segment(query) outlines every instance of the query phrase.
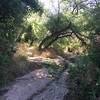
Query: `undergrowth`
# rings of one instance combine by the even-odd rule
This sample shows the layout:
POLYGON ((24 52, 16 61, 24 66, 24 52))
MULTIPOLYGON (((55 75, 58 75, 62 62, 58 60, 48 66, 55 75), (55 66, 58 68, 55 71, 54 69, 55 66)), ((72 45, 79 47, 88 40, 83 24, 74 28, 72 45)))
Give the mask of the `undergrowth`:
POLYGON ((64 66, 62 65, 58 65, 54 63, 48 62, 44 62, 43 64, 42 62, 42 67, 47 68, 49 73, 54 75, 55 74, 59 73, 62 69, 63 71, 64 66))
POLYGON ((82 57, 78 59, 75 64, 70 64, 69 77, 70 78, 69 83, 70 83, 69 86, 70 95, 72 98, 72 100, 97 100, 97 99, 100 95, 100 70, 91 62, 90 61, 88 58, 89 57, 82 57))

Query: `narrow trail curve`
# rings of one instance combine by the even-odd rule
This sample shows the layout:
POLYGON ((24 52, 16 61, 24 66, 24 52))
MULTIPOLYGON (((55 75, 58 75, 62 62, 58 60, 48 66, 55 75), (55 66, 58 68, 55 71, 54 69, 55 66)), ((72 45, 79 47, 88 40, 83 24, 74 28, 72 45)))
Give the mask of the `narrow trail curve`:
POLYGON ((5 94, 4 95, 1 100, 63 100, 64 96, 68 93, 67 82, 68 77, 68 73, 65 67, 64 71, 63 69, 62 71, 63 72, 56 77, 54 77, 47 72, 49 71, 45 68, 40 68, 42 69, 35 70, 32 72, 20 78, 16 79, 15 84, 10 87, 9 91, 5 94))
POLYGON ((68 74, 66 69, 62 74, 59 79, 54 81, 49 85, 46 87, 45 91, 42 91, 44 92, 37 94, 39 95, 33 96, 29 99, 27 100, 63 100, 64 96, 68 93, 68 91, 67 87, 66 82, 68 78, 68 74))

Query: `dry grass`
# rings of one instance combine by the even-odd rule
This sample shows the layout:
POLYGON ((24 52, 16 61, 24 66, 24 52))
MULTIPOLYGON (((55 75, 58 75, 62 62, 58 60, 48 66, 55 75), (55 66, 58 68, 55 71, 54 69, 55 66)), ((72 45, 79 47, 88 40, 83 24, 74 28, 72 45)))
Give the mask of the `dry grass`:
POLYGON ((41 56, 39 57, 50 58, 56 58, 58 54, 56 52, 54 49, 50 48, 43 51, 39 51, 38 48, 38 46, 36 45, 34 46, 31 47, 31 49, 30 47, 28 51, 32 53, 32 55, 30 56, 34 57, 41 56))
POLYGON ((10 74, 11 79, 13 79, 20 76, 25 74, 28 73, 28 72, 38 68, 41 68, 41 65, 39 64, 34 63, 30 62, 27 60, 28 56, 34 57, 38 57, 39 55, 39 57, 48 58, 53 58, 57 57, 57 56, 56 52, 52 49, 50 49, 43 51, 39 51, 38 48, 37 44, 33 45, 35 46, 29 47, 29 45, 25 43, 18 43, 17 46, 17 50, 13 57, 12 58, 13 62, 10 69, 11 76, 10 74))
POLYGON ((29 45, 25 43, 18 43, 16 47, 17 47, 17 50, 15 54, 14 53, 14 58, 17 58, 19 56, 23 56, 27 57, 27 53, 29 45))
MULTIPOLYGON (((27 59, 29 56, 34 57, 38 57, 49 58, 53 59, 57 58, 59 54, 57 54, 57 53, 54 49, 50 48, 44 51, 40 51, 38 50, 38 46, 39 45, 35 44, 31 47, 28 47, 30 46, 26 43, 18 43, 17 46, 17 50, 13 57, 13 64, 11 66, 10 72, 11 72, 14 77, 15 77, 25 74, 30 71, 34 70, 36 68, 40 68, 42 67, 38 64, 37 66, 37 64, 33 64, 28 61, 27 59)), ((78 49, 77 52, 79 52, 78 49)))

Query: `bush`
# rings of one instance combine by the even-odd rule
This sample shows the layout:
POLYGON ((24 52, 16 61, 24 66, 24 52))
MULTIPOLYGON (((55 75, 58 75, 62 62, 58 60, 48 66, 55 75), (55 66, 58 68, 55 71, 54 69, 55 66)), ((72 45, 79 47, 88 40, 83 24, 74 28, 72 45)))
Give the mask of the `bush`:
POLYGON ((75 66, 74 64, 71 64, 69 72, 70 74, 69 79, 70 77, 70 86, 69 84, 70 88, 69 86, 70 94, 73 98, 74 96, 74 100, 89 100, 89 98, 87 97, 89 94, 89 90, 90 92, 89 88, 86 88, 90 85, 86 82, 85 78, 86 76, 85 75, 87 71, 87 67, 85 66, 87 66, 85 62, 85 65, 84 62, 81 60, 84 58, 79 58, 76 62, 75 66))
MULTIPOLYGON (((69 77, 69 81, 70 79, 69 84, 70 82, 69 87, 70 95, 72 98, 72 100, 96 100, 97 96, 98 98, 98 94, 100 90, 99 86, 100 88, 99 82, 97 80, 97 75, 98 77, 97 73, 97 69, 95 65, 91 62, 88 56, 83 56, 81 57, 80 57, 77 59, 75 64, 71 64, 70 67, 69 74, 70 72, 69 77), (97 85, 98 83, 98 87, 97 85)), ((100 73, 99 74, 100 76, 100 73)))
POLYGON ((22 26, 20 25, 22 21, 22 16, 21 5, 21 1, 19 0, 3 0, 5 1, 1 1, 0 6, 0 86, 1 86, 7 83, 6 81, 7 81, 9 66, 9 65, 11 62, 11 58, 14 50, 13 50, 15 43, 16 38, 18 34, 17 34, 18 32, 17 31, 18 27, 22 26))
POLYGON ((69 73, 70 83, 69 85, 70 95, 75 98, 72 100, 98 100, 96 99, 100 97, 100 58, 99 60, 100 56, 100 36, 96 36, 92 39, 91 44, 89 50, 89 55, 80 57, 78 57, 78 60, 77 58, 75 64, 71 64, 69 72, 70 74, 69 73))
MULTIPOLYGON (((96 79, 95 93, 97 97, 100 97, 100 93, 99 95, 100 91, 100 35, 97 35, 92 38, 91 45, 89 51, 89 56, 91 60, 96 66, 97 68, 96 77, 95 81, 96 79)), ((95 67, 95 66, 94 65, 94 67, 95 67)))
POLYGON ((89 55, 91 59, 98 67, 99 69, 100 67, 100 36, 98 35, 97 35, 92 39, 90 48, 89 53, 89 55))

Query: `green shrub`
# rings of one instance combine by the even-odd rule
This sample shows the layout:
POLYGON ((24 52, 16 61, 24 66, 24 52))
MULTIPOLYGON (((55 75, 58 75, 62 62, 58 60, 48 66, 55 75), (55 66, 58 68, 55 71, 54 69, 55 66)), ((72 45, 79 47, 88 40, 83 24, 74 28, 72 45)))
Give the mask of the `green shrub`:
POLYGON ((58 64, 51 62, 47 62, 47 61, 43 63, 42 62, 42 66, 45 68, 47 68, 49 73, 52 74, 56 74, 60 72, 62 69, 63 71, 63 67, 65 66, 61 65, 56 65, 58 64))
POLYGON ((99 69, 100 67, 100 36, 98 35, 96 36, 92 39, 90 48, 89 53, 89 55, 91 59, 98 67, 99 69))
POLYGON ((89 56, 91 60, 96 66, 97 68, 96 77, 95 81, 96 79, 96 84, 94 89, 95 93, 96 96, 99 97, 100 97, 100 93, 99 95, 100 91, 100 35, 97 35, 93 37, 91 43, 89 51, 89 56))
POLYGON ((86 95, 88 95, 88 93, 86 93, 87 87, 88 84, 85 82, 84 77, 87 70, 86 65, 86 63, 85 65, 81 59, 80 61, 81 58, 77 60, 76 63, 77 64, 71 64, 70 67, 70 71, 69 69, 70 77, 69 75, 70 80, 69 91, 70 89, 70 94, 73 98, 74 97, 76 98, 73 100, 87 100, 86 96, 87 97, 86 95))
MULTIPOLYGON (((69 75, 69 81, 70 79, 69 84, 70 82, 69 87, 69 89, 71 97, 73 97, 73 99, 71 100, 96 100, 97 96, 98 97, 100 90, 100 85, 99 81, 100 82, 97 77, 98 76, 100 76, 100 73, 96 71, 98 70, 97 69, 94 65, 90 60, 88 56, 84 56, 80 57, 77 59, 75 64, 71 64, 70 66, 69 75)), ((100 80, 100 77, 99 78, 100 80)))

